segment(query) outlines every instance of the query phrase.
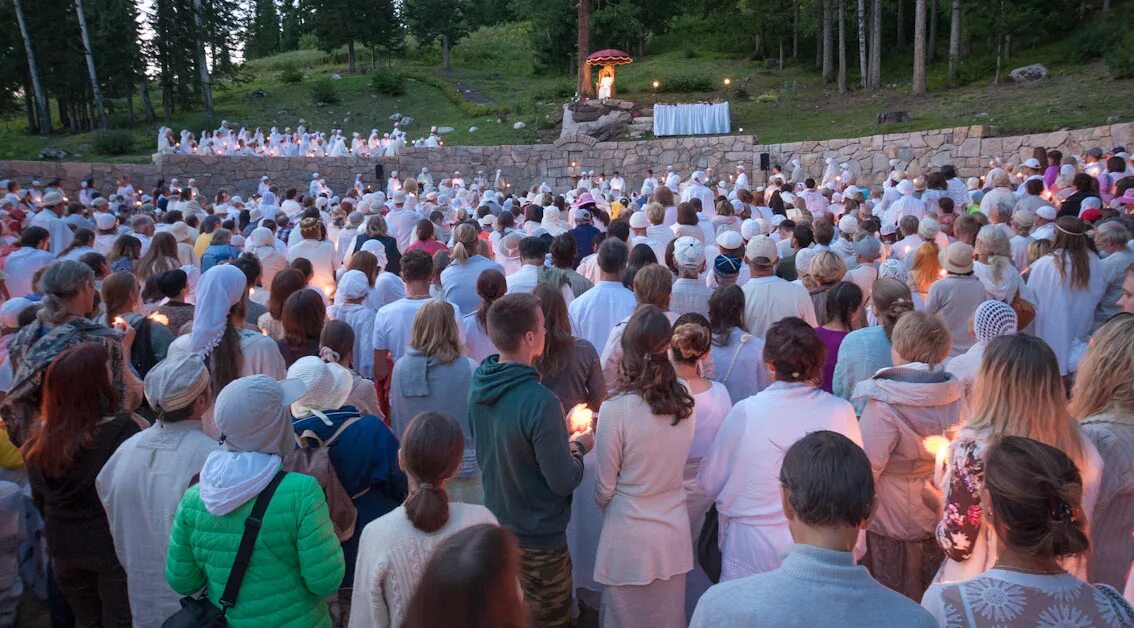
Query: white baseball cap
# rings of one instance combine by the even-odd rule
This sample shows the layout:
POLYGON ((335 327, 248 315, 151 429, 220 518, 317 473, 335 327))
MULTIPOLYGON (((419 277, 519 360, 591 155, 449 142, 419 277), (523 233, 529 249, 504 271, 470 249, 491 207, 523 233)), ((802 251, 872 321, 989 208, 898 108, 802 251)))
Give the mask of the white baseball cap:
POLYGON ((629 222, 630 228, 643 229, 649 227, 649 222, 644 211, 636 211, 630 217, 629 222))
POLYGON ((721 232, 716 238, 716 244, 722 249, 737 249, 744 246, 744 239, 741 233, 729 229, 721 232))
POLYGON ((681 266, 692 267, 698 267, 705 262, 704 246, 700 241, 695 238, 688 236, 684 236, 677 239, 674 244, 674 259, 677 264, 681 266))

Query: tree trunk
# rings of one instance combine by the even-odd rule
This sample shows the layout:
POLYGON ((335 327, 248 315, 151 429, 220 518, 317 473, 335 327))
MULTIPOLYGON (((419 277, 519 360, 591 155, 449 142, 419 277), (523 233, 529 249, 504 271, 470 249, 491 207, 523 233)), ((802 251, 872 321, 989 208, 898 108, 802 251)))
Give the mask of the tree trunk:
POLYGON ((590 66, 586 63, 589 52, 589 26, 590 0, 578 0, 577 31, 577 54, 578 70, 577 74, 578 80, 577 90, 580 100, 594 96, 594 90, 591 80, 590 66))
POLYGON ((865 11, 865 0, 858 0, 857 5, 858 51, 860 75, 860 87, 866 89, 868 75, 866 49, 867 45, 866 40, 865 11))
POLYGON ((36 104, 38 108, 38 130, 40 135, 45 136, 49 135, 52 131, 50 108, 43 89, 31 41, 30 35, 28 31, 21 4, 22 0, 13 0, 14 7, 19 27, 24 44, 29 72, 35 94, 36 104))
POLYGON ((926 44, 926 0, 915 0, 914 44, 913 72, 911 93, 915 96, 924 96, 926 92, 925 60, 926 56, 925 50, 926 44))
POLYGON ((840 94, 847 94, 847 60, 846 47, 845 0, 838 0, 838 74, 837 81, 840 94))
POLYGON ((815 66, 816 70, 822 70, 823 66, 823 39, 822 35, 823 29, 823 11, 822 4, 829 0, 818 0, 819 4, 815 13, 816 21, 816 47, 815 66))
POLYGON ((131 127, 135 124, 134 105, 134 97, 133 90, 127 90, 127 113, 128 123, 131 127))
POLYGON ((834 55, 833 12, 832 3, 836 0, 823 0, 822 7, 822 34, 823 44, 822 67, 822 75, 825 82, 832 82, 835 78, 834 55))
POLYGON ((1102 7, 1102 11, 1109 11, 1111 7, 1111 3, 1110 0, 1103 0, 1102 7))
POLYGON ((143 118, 144 118, 146 122, 154 122, 156 118, 151 99, 148 87, 148 83, 143 75, 142 85, 140 91, 140 96, 142 103, 143 118))
POLYGON ((39 109, 33 101, 32 92, 34 91, 24 84, 24 94, 25 108, 28 124, 28 129, 33 132, 37 131, 39 127, 37 116, 39 109))
POLYGON ((868 87, 873 90, 881 89, 881 53, 882 31, 882 0, 873 0, 871 12, 869 67, 868 87))
POLYGON ((782 70, 784 66, 785 54, 784 43, 784 39, 781 33, 779 40, 779 69, 782 70))
POLYGON ((94 103, 96 110, 98 128, 106 128, 107 121, 105 108, 101 90, 98 82, 92 48, 82 0, 74 0, 77 18, 80 30, 94 103))
POLYGON ((209 73, 203 38, 205 33, 203 22, 203 13, 202 0, 193 0, 194 17, 196 26, 195 43, 197 55, 197 62, 199 71, 206 116, 210 118, 214 115, 214 106, 209 73))
POLYGON ((927 63, 930 64, 934 63, 936 59, 936 46, 938 26, 939 0, 931 0, 929 11, 929 25, 927 49, 927 63))
POLYGON ((961 0, 953 0, 952 4, 948 61, 948 82, 950 87, 955 87, 958 75, 958 67, 960 52, 961 30, 961 22, 962 18, 961 9, 961 0))
POLYGON ((792 40, 792 58, 798 60, 799 56, 799 24, 800 0, 796 0, 793 4, 792 40))
POLYGON ((896 49, 900 52, 905 51, 906 39, 906 33, 905 24, 906 20, 905 13, 905 0, 897 0, 897 16, 896 49))
POLYGON ((447 72, 451 70, 450 59, 450 39, 447 34, 441 36, 443 56, 443 70, 447 72))

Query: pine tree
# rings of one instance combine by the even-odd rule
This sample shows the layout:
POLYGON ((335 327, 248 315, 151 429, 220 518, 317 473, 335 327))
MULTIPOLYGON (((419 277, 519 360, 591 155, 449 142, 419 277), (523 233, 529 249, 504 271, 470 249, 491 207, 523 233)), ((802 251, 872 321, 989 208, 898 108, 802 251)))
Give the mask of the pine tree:
POLYGON ((274 0, 255 0, 253 6, 253 19, 245 50, 246 57, 255 58, 273 55, 281 50, 281 24, 274 0))
POLYGON ((468 33, 469 15, 472 8, 468 0, 404 0, 403 5, 407 24, 411 33, 422 43, 427 45, 439 39, 442 46, 443 59, 442 68, 447 71, 451 69, 450 60, 450 48, 453 42, 468 33))

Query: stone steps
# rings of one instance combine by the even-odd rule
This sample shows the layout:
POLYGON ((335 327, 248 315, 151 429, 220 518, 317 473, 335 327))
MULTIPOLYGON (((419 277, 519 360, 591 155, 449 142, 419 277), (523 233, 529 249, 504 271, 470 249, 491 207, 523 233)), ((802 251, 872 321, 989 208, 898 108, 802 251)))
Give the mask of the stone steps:
POLYGON ((637 124, 648 124, 652 126, 653 122, 653 116, 640 116, 632 118, 632 123, 637 124))

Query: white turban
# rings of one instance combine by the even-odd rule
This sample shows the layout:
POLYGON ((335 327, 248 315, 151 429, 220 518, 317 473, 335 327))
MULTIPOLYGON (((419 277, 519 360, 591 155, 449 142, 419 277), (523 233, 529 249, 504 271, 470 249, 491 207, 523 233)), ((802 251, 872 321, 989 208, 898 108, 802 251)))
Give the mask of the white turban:
POLYGON ((372 239, 363 243, 361 250, 371 253, 376 257, 380 268, 384 269, 388 266, 388 261, 384 245, 381 241, 372 239))
POLYGON ((348 270, 341 278, 338 285, 336 296, 341 295, 345 299, 349 299, 362 298, 367 296, 370 288, 369 281, 365 273, 358 270, 348 270))

